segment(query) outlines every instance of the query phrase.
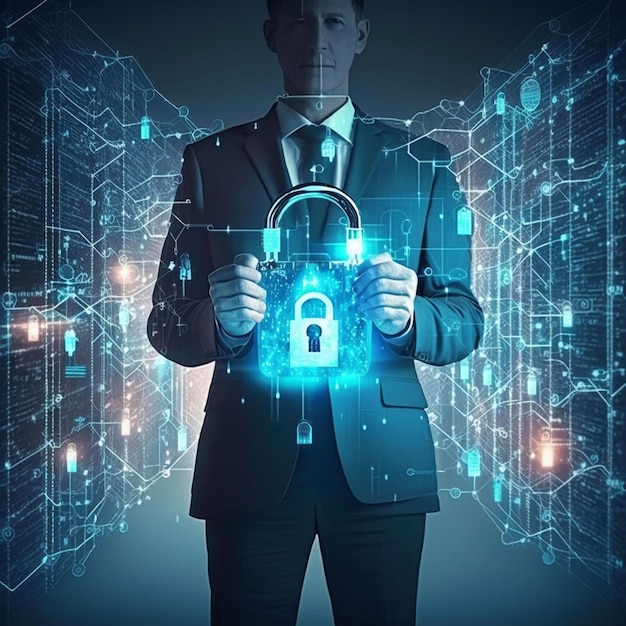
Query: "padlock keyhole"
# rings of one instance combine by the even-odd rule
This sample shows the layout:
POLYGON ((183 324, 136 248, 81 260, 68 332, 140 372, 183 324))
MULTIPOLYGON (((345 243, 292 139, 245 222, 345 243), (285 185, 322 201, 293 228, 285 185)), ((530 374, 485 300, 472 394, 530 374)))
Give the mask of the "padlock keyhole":
POLYGON ((306 333, 309 340, 308 350, 311 354, 311 352, 320 352, 320 338, 322 334, 322 328, 317 324, 312 324, 307 327, 306 333))

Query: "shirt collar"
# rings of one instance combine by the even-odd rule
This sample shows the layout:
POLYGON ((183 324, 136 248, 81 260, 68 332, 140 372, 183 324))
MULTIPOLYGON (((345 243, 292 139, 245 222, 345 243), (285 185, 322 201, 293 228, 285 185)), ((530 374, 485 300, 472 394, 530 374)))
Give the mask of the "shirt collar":
MULTIPOLYGON (((330 128, 346 141, 352 144, 352 128, 355 115, 355 108, 349 96, 346 102, 334 113, 323 121, 322 124, 330 128)), ((303 126, 312 124, 309 120, 283 101, 279 99, 277 103, 276 111, 281 135, 281 141, 303 126)))

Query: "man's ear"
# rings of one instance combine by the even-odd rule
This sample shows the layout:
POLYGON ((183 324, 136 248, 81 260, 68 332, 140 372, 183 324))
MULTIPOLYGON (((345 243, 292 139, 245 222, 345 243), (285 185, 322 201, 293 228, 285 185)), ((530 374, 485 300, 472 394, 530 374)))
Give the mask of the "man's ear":
POLYGON ((361 54, 364 50, 366 46, 370 30, 370 23, 368 19, 361 19, 357 25, 357 29, 358 35, 356 45, 356 54, 361 54))
POLYGON ((271 52, 276 53, 277 51, 275 40, 274 31, 274 23, 269 19, 264 21, 263 26, 264 37, 266 42, 266 44, 271 52))

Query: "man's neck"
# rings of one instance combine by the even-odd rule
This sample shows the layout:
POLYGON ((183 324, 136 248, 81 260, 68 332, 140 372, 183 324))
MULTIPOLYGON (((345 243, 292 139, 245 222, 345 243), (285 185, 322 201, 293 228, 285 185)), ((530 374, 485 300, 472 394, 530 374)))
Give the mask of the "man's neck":
POLYGON ((346 96, 330 97, 302 96, 295 96, 293 97, 286 97, 283 101, 289 106, 315 124, 320 124, 343 106, 347 101, 346 96))

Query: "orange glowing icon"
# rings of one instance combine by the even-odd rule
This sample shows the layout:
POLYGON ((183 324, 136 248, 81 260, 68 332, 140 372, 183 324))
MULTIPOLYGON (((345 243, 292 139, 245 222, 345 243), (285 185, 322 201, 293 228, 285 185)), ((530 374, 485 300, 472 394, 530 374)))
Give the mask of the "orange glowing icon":
POLYGON ((543 468, 552 468, 554 465, 554 447, 551 442, 547 442, 542 445, 541 456, 541 464, 543 468))
POLYGON ((39 321, 36 315, 31 315, 28 319, 28 342, 35 342, 39 341, 39 321))

